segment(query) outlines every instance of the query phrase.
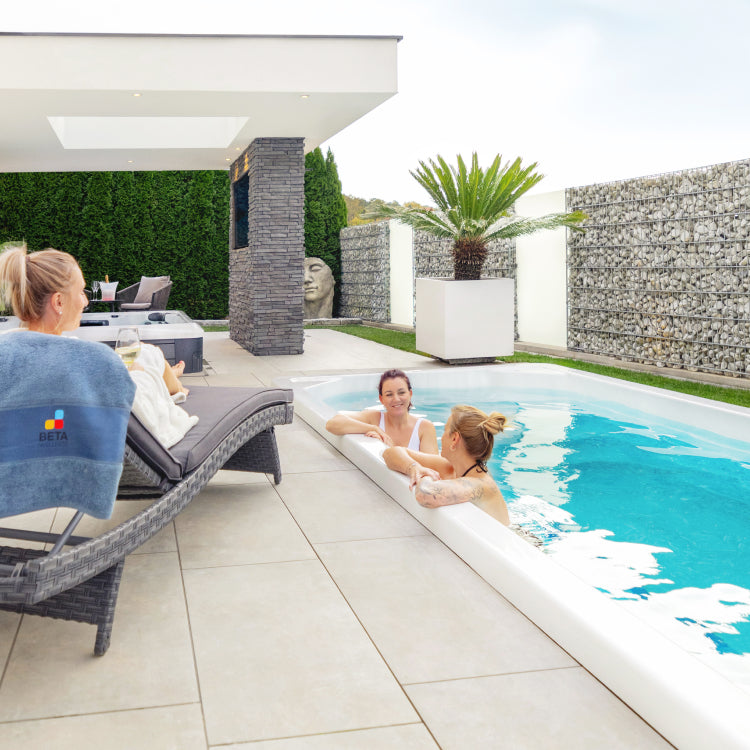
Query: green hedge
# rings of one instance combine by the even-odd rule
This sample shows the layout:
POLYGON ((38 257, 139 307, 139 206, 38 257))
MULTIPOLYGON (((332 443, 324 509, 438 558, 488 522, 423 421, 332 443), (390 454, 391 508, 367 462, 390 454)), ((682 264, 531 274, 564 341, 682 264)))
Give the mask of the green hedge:
POLYGON ((305 244, 305 256, 310 257, 319 257, 330 267, 335 281, 333 310, 334 315, 338 315, 341 290, 341 259, 340 230, 347 225, 347 209, 333 154, 329 148, 325 158, 319 147, 305 155, 305 217, 304 222, 305 244))
POLYGON ((106 274, 122 288, 138 281, 141 276, 170 275, 174 283, 169 303, 170 308, 183 310, 195 319, 223 319, 228 313, 229 174, 225 171, 168 172, 0 173, 0 242, 25 240, 31 251, 54 247, 68 252, 77 258, 87 281, 104 278, 106 274))

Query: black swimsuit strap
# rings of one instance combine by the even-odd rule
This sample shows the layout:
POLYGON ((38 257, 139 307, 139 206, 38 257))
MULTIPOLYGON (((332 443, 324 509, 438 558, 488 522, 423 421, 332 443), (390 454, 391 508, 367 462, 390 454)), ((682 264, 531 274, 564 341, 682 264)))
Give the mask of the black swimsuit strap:
POLYGON ((487 473, 487 469, 486 465, 482 460, 478 460, 464 472, 461 476, 461 478, 465 477, 472 469, 477 468, 482 472, 487 473))

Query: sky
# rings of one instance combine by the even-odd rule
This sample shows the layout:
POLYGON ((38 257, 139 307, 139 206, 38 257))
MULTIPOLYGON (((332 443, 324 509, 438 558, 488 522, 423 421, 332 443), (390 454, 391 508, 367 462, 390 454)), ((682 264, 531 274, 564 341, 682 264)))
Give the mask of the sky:
POLYGON ((83 32, 398 35, 398 94, 322 145, 333 149, 344 193, 368 199, 428 201, 408 172, 439 153, 450 162, 476 151, 485 165, 498 153, 510 161, 520 156, 525 164, 535 162, 545 177, 534 193, 695 167, 750 157, 750 67, 746 38, 750 22, 750 0, 401 0, 362 3, 355 0, 179 0, 131 0, 127 2, 38 0, 28 3, 0 0, 0 31, 83 32))

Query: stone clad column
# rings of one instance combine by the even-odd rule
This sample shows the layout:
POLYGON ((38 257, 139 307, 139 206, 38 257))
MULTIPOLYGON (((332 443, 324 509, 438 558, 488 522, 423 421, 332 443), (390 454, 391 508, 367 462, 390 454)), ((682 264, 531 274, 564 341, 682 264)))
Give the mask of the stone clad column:
POLYGON ((230 258, 229 265, 229 309, 230 337, 255 355, 301 354, 303 350, 304 173, 304 138, 258 138, 253 141, 245 152, 235 161, 230 170, 231 184, 230 258))

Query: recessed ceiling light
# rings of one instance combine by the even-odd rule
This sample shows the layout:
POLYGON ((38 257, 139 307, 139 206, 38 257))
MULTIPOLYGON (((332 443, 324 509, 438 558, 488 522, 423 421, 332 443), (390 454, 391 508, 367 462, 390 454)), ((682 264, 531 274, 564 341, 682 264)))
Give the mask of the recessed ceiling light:
POLYGON ((236 152, 237 151, 239 151, 242 149, 239 147, 235 147, 236 152))
POLYGON ((226 156, 225 161, 230 162, 231 160, 228 156, 227 158, 226 156))
POLYGON ((137 92, 132 94, 134 98, 135 97, 139 97, 143 94, 137 92))
POLYGON ((308 99, 310 95, 304 94, 300 96, 302 97, 300 98, 304 99, 308 99))
POLYGON ((127 163, 134 163, 134 160, 131 159, 130 161, 129 159, 127 163))

